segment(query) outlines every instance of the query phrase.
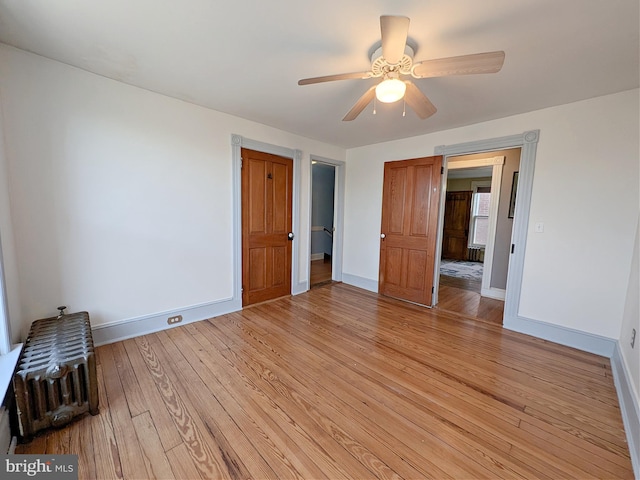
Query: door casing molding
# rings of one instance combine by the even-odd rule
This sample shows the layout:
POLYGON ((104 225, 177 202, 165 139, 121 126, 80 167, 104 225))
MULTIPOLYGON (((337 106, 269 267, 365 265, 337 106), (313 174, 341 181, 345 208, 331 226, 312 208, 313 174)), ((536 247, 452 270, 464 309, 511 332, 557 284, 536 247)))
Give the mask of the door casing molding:
MULTIPOLYGON (((446 157, 453 156, 496 151, 513 148, 521 148, 521 155, 517 190, 518 194, 515 210, 512 234, 512 243, 515 247, 509 261, 509 269, 507 278, 503 324, 507 329, 510 325, 519 323, 518 313, 520 301, 525 257, 527 236, 537 148, 540 130, 529 130, 521 134, 450 145, 443 145, 435 147, 434 154, 446 157)), ((441 252, 442 232, 438 231, 436 258, 440 258, 441 252)), ((441 199, 441 217, 444 213, 444 207, 441 199)), ((434 270, 434 282, 438 273, 434 270)))
MULTIPOLYGON (((238 306, 238 310, 242 309, 242 226, 241 207, 242 203, 241 190, 241 149, 244 148, 293 159, 292 223, 292 230, 298 238, 300 230, 300 206, 301 168, 302 151, 249 139, 233 133, 231 137, 232 155, 232 171, 233 241, 233 303, 238 306)), ((305 291, 306 282, 302 281, 302 287, 300 286, 299 263, 299 240, 294 238, 292 249, 291 276, 291 294, 300 293, 300 287, 305 291)))

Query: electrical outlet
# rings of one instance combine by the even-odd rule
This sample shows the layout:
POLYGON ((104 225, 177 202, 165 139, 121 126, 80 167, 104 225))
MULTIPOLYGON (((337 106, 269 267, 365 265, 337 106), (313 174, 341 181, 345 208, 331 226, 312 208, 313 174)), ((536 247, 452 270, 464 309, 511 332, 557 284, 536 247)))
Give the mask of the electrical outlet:
POLYGON ((178 316, 173 316, 168 318, 167 323, 170 325, 177 324, 175 323, 180 323, 183 319, 184 318, 180 315, 176 315, 178 316))
POLYGON ((636 331, 637 330, 633 329, 632 330, 631 342, 630 343, 632 348, 634 348, 635 341, 636 337, 636 331))

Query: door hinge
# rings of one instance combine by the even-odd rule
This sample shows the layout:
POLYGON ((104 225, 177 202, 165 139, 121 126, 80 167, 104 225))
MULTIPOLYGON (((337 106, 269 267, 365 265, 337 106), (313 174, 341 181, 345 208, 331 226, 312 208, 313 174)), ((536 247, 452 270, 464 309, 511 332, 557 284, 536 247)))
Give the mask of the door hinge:
POLYGON ((444 172, 444 168, 445 167, 441 166, 441 174, 445 173, 444 172))
POLYGON ((435 291, 435 286, 432 286, 431 293, 433 294, 435 291))
POLYGON ((240 161, 240 167, 242 170, 243 166, 243 159, 241 156, 240 161))
POLYGON ((515 244, 511 244, 511 254, 513 254, 515 250, 515 244))

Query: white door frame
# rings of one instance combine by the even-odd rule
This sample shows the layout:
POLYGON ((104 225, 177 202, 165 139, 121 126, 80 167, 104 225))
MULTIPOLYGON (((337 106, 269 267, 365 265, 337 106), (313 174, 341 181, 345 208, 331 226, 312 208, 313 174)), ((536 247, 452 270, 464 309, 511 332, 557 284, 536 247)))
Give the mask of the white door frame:
MULTIPOLYGON (((435 147, 435 154, 445 157, 494 151, 521 147, 521 154, 517 190, 518 194, 515 209, 514 221, 512 233, 512 251, 510 256, 507 280, 503 323, 504 327, 517 323, 521 292, 531 200, 539 130, 530 130, 521 134, 457 144, 453 145, 443 145, 435 147)), ((440 258, 441 253, 442 233, 438 232, 436 259, 440 258)), ((441 197, 440 216, 444 215, 444 204, 441 197)), ((440 271, 434 269, 434 283, 440 271)))
MULTIPOLYGON (((332 280, 338 281, 342 281, 342 271, 344 216, 345 180, 345 172, 346 166, 345 162, 339 161, 311 154, 309 161, 309 167, 310 175, 312 175, 312 162, 317 162, 334 166, 335 170, 334 203, 334 225, 332 255, 332 280)), ((312 219, 312 185, 310 181, 311 188, 309 190, 309 219, 312 219)), ((308 265, 310 265, 311 257, 311 234, 309 234, 309 251, 308 265)), ((307 284, 310 288, 310 278, 311 272, 308 268, 307 284)))
POLYGON ((232 133, 231 138, 232 152, 233 212, 233 296, 232 301, 238 311, 242 309, 242 214, 241 168, 242 164, 241 149, 244 148, 293 159, 292 225, 292 230, 295 235, 292 246, 291 279, 291 294, 295 295, 307 290, 305 282, 299 282, 299 249, 300 215, 301 163, 302 151, 270 144, 246 138, 232 133))

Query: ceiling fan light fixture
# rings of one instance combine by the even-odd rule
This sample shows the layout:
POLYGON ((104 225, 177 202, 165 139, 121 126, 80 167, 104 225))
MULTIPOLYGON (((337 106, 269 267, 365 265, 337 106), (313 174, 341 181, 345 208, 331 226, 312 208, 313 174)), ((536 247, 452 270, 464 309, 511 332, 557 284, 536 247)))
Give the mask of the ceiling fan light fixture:
POLYGON ((396 78, 389 78, 391 79, 386 79, 377 85, 375 91, 377 100, 384 103, 393 103, 403 98, 406 90, 406 84, 402 81, 396 78))

